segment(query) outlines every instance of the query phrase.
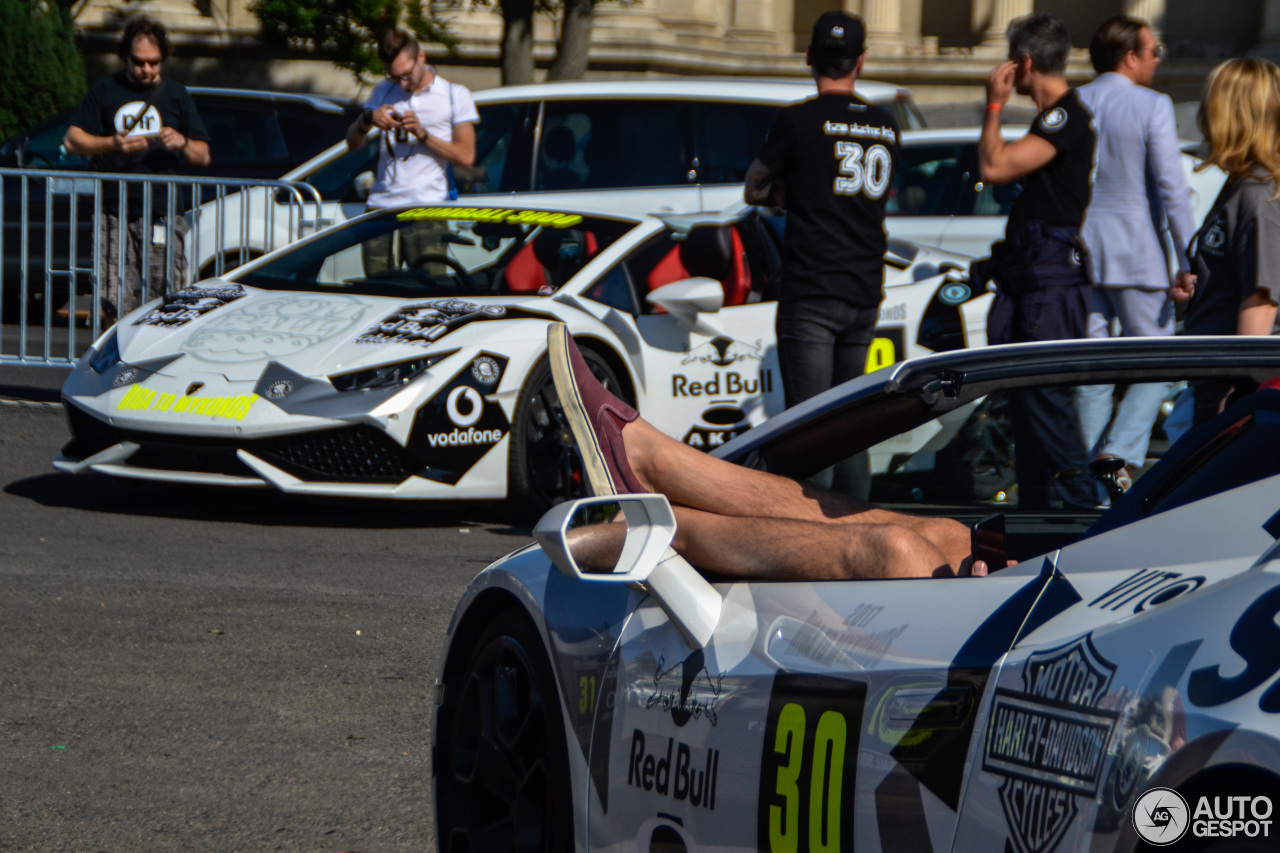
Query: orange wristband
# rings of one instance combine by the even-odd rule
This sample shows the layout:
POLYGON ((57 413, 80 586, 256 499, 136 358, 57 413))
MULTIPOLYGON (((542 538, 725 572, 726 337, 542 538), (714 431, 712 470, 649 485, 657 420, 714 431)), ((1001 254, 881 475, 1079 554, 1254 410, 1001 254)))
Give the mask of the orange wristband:
POLYGON ((987 103, 985 109, 988 112, 998 112, 1002 110, 1004 105, 999 103, 987 103))

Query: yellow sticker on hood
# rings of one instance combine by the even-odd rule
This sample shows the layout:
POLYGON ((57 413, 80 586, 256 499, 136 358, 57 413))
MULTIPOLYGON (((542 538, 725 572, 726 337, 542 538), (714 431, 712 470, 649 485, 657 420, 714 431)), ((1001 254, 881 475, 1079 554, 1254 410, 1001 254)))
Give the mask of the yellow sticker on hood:
POLYGON ((116 410, 171 412, 182 414, 218 417, 236 420, 243 420, 258 396, 254 394, 234 396, 220 396, 200 397, 192 395, 179 395, 151 390, 134 384, 117 405, 116 410))
POLYGON ((545 211, 458 207, 440 207, 438 208, 421 208, 399 212, 397 219, 401 221, 451 220, 482 222, 500 222, 516 224, 541 225, 556 228, 567 228, 581 223, 583 219, 582 215, 545 211))

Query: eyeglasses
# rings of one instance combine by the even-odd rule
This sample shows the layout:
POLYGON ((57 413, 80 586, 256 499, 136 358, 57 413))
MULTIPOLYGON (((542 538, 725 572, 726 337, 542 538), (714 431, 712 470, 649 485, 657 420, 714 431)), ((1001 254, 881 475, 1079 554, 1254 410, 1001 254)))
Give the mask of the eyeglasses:
POLYGON ((152 59, 144 59, 132 54, 129 56, 129 60, 134 66, 143 67, 158 67, 162 64, 163 60, 162 58, 152 59))
POLYGON ((403 75, 398 75, 386 74, 387 79, 395 83, 400 84, 411 82, 417 67, 418 62, 422 55, 421 52, 414 58, 411 71, 403 75))
MULTIPOLYGON (((1160 59, 1163 57, 1165 50, 1165 46, 1159 42, 1151 46, 1150 51, 1151 56, 1156 59, 1160 59)), ((1143 53, 1143 49, 1134 50, 1135 55, 1141 58, 1143 53)))

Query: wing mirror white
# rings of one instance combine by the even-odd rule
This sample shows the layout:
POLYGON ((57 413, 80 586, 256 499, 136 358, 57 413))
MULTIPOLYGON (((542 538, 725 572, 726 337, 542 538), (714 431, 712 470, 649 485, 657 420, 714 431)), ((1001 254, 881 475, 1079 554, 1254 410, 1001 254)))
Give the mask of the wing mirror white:
POLYGON ((724 305, 724 289, 719 281, 705 277, 692 277, 661 286, 647 294, 646 301, 663 308, 680 323, 697 332, 707 335, 716 335, 722 331, 718 324, 705 315, 717 313, 724 305))
POLYGON ((651 594, 691 644, 698 648, 708 644, 719 620, 723 599, 711 585, 670 547, 676 528, 675 516, 665 495, 643 494, 582 499, 558 505, 547 512, 536 525, 533 536, 562 573, 585 582, 640 584, 651 594))

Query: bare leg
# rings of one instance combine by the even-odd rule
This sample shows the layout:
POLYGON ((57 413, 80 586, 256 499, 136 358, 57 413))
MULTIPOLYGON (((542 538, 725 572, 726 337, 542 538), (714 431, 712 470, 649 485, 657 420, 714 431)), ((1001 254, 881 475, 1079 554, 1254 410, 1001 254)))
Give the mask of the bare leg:
POLYGON ((638 480, 650 490, 663 493, 675 504, 722 516, 745 518, 800 520, 819 524, 895 526, 915 533, 943 556, 943 562, 956 572, 970 552, 968 528, 951 519, 912 516, 884 510, 813 485, 727 463, 666 436, 640 417, 621 431, 629 464, 638 480))
POLYGON ((673 547, 700 569, 748 579, 801 580, 824 580, 955 576, 955 572, 939 549, 909 528, 892 524, 837 525, 795 519, 730 517, 683 507, 675 507, 678 528, 673 547))

